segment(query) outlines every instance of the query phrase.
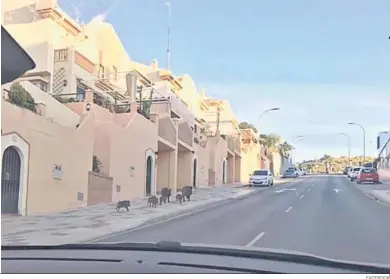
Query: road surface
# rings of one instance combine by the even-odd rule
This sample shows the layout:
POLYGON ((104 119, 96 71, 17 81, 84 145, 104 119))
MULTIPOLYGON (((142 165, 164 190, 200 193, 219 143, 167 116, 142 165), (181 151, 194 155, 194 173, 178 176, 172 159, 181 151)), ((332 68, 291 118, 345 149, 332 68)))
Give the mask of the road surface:
POLYGON ((274 248, 312 253, 321 256, 344 260, 369 262, 390 264, 390 208, 372 199, 359 190, 354 183, 341 176, 324 176, 303 177, 271 188, 261 189, 252 195, 248 197, 204 211, 195 213, 191 215, 99 240, 99 242, 109 242, 176 241, 191 243, 220 244, 250 246, 274 248))

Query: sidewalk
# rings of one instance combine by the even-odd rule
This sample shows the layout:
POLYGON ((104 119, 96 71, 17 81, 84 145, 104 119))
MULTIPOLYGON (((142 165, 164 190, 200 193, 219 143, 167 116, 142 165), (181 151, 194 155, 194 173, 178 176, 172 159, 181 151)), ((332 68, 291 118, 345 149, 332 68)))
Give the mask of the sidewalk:
POLYGON ((181 204, 177 203, 173 196, 171 202, 155 208, 147 207, 147 198, 143 198, 131 201, 131 207, 128 213, 124 208, 117 212, 115 203, 92 206, 82 208, 53 214, 34 216, 2 216, 2 245, 51 245, 71 243, 84 242, 110 234, 116 233, 137 227, 146 223, 165 219, 189 212, 206 208, 222 202, 248 195, 254 190, 237 188, 230 184, 228 187, 203 188, 195 189, 190 202, 185 202, 181 204))
POLYGON ((353 182, 360 190, 372 198, 381 202, 385 204, 390 205, 390 181, 387 177, 383 178, 380 175, 380 184, 360 184, 360 185, 355 182, 353 182))

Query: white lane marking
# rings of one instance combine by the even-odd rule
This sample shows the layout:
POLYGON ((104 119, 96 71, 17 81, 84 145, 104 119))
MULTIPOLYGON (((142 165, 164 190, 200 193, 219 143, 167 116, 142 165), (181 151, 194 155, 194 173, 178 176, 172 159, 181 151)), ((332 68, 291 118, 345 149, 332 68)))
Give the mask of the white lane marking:
POLYGON ((306 189, 309 191, 310 191, 310 188, 306 189))
POLYGON ((331 189, 336 192, 334 193, 338 193, 342 190, 340 189, 335 188, 337 189, 331 189))
POLYGON ((288 213, 293 207, 291 206, 284 212, 288 213))
POLYGON ((262 232, 260 233, 246 245, 246 247, 250 247, 257 243, 265 234, 265 232, 262 232))
POLYGON ((296 188, 290 188, 292 189, 286 188, 288 189, 284 188, 280 190, 276 190, 275 192, 277 193, 281 193, 285 191, 296 191, 296 188))
POLYGON ((305 195, 301 195, 300 198, 303 198, 304 196, 305 195))

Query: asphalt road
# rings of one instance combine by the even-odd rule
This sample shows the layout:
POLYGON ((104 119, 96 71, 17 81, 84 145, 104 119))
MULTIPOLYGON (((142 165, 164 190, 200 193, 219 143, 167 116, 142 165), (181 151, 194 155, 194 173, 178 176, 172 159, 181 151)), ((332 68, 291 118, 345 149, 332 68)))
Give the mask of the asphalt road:
POLYGON ((252 195, 248 197, 204 211, 173 220, 106 238, 98 242, 106 242, 178 241, 190 243, 221 244, 264 247, 312 253, 316 255, 338 259, 390 264, 390 207, 377 202, 366 195, 344 177, 340 176, 324 176, 303 177, 271 188, 261 189, 252 195))

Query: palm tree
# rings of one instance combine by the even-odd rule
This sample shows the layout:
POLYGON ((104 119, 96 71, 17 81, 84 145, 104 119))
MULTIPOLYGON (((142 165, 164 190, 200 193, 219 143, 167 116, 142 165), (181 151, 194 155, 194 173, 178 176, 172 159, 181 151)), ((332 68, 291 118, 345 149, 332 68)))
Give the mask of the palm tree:
POLYGON ((291 151, 293 150, 293 146, 287 142, 286 141, 280 144, 279 145, 279 150, 281 154, 283 157, 287 157, 289 156, 291 151))
POLYGON ((274 152, 278 150, 278 145, 280 144, 281 138, 279 135, 273 134, 265 135, 267 134, 261 134, 259 140, 260 144, 262 145, 266 148, 271 152, 274 152))

